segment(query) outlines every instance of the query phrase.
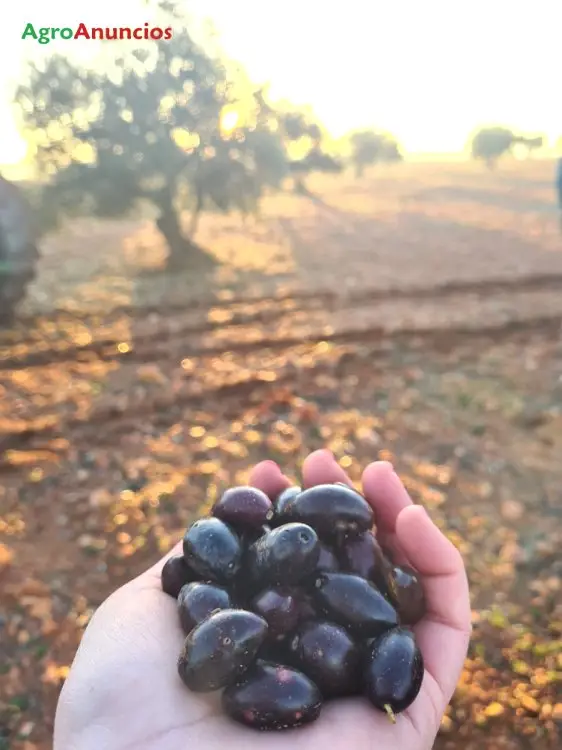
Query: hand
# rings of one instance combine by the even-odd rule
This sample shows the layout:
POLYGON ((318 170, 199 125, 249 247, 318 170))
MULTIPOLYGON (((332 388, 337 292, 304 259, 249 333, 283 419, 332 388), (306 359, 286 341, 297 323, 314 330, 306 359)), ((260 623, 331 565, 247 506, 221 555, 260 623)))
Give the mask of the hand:
MULTIPOLYGON (((59 700, 55 722, 54 750, 225 750, 273 750, 287 748, 294 750, 373 750, 431 750, 444 711, 452 695, 466 655, 471 628, 471 614, 467 580, 462 559, 455 547, 442 535, 421 506, 414 505, 391 465, 385 462, 374 462, 365 469, 362 480, 364 494, 375 510, 379 537, 398 559, 408 560, 422 576, 428 607, 426 618, 415 627, 426 669, 420 693, 409 709, 398 715, 395 725, 368 703, 355 697, 325 704, 316 723, 291 731, 260 733, 232 722, 221 711, 220 694, 194 694, 180 682, 176 668, 177 658, 184 639, 177 618, 175 601, 161 591, 160 572, 167 557, 113 594, 99 607, 87 628, 59 700)), ((308 456, 303 467, 304 486, 350 480, 328 451, 319 451, 308 456)), ((267 461, 255 466, 250 482, 272 496, 290 484, 275 463, 267 461)), ((179 545, 169 554, 178 554, 179 545)))

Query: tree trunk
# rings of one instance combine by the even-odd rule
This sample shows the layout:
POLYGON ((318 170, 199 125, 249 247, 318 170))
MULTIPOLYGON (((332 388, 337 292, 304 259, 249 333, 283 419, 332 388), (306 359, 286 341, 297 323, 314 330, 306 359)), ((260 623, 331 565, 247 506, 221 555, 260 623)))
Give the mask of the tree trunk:
POLYGON ((195 235, 198 229, 200 216, 203 209, 203 202, 204 204, 203 195, 201 189, 197 189, 196 201, 192 213, 190 229, 190 236, 192 239, 195 235))
POLYGON ((4 326, 10 324, 15 320, 16 310, 18 306, 22 301, 26 293, 27 285, 31 279, 24 274, 0 274, 0 325, 4 326))
POLYGON ((183 234, 177 213, 172 200, 171 192, 168 188, 161 195, 157 205, 161 212, 155 223, 162 234, 168 247, 168 257, 166 266, 168 270, 180 269, 188 267, 195 267, 203 269, 214 267, 215 263, 214 259, 197 244, 183 234))
POLYGON ((298 195, 306 196, 310 196, 310 192, 306 186, 303 178, 299 177, 295 177, 294 180, 293 191, 298 195))

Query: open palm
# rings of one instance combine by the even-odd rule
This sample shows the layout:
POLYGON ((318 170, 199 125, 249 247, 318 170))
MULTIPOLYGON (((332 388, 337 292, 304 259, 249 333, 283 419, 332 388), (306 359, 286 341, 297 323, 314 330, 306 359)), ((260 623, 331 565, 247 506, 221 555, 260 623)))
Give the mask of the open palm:
MULTIPOLYGON (((432 747, 443 712, 455 688, 466 653, 470 634, 470 609, 467 579, 460 554, 431 521, 422 507, 413 504, 390 463, 374 462, 363 473, 363 492, 375 511, 378 535, 398 562, 407 561, 421 573, 427 601, 427 616, 414 628, 425 662, 425 673, 420 694, 408 710, 398 716, 396 726, 364 699, 350 698, 326 703, 317 722, 294 731, 262 734, 234 723, 222 713, 219 694, 195 694, 186 689, 177 675, 176 662, 184 637, 178 622, 175 601, 161 591, 160 572, 167 557, 113 594, 96 612, 85 633, 60 698, 55 721, 54 750, 188 750, 272 750, 289 747, 293 750, 372 750, 427 750, 432 747)), ((303 468, 304 486, 340 481, 350 481, 328 451, 318 451, 307 458, 303 468)), ((250 482, 272 496, 290 484, 275 463, 267 461, 255 466, 250 482)))

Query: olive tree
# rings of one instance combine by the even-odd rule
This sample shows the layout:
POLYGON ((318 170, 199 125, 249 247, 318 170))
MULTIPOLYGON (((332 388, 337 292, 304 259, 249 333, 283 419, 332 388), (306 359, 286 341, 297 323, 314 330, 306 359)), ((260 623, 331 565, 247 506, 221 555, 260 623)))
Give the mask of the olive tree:
POLYGON ((266 185, 278 185, 288 171, 281 139, 262 114, 260 97, 253 97, 241 75, 218 54, 210 52, 189 33, 189 20, 173 3, 159 2, 163 25, 182 25, 182 33, 165 42, 147 42, 136 48, 126 47, 102 71, 85 68, 58 54, 30 67, 28 78, 18 89, 16 97, 25 133, 34 146, 39 170, 48 180, 59 210, 65 215, 86 212, 102 217, 121 217, 147 201, 156 209, 156 224, 168 245, 168 266, 177 266, 193 255, 210 263, 210 257, 193 242, 200 212, 206 209, 228 211, 234 208, 246 212, 255 208, 266 185), (228 107, 236 109, 237 104, 245 117, 225 130, 222 116, 228 107), (192 218, 189 232, 184 229, 181 218, 185 208, 191 208, 192 218))
POLYGON ((385 163, 397 161, 401 161, 403 157, 398 142, 391 134, 372 130, 360 130, 351 133, 349 137, 351 155, 350 160, 354 167, 355 171, 357 177, 361 177, 364 173, 365 168, 377 163, 385 163))

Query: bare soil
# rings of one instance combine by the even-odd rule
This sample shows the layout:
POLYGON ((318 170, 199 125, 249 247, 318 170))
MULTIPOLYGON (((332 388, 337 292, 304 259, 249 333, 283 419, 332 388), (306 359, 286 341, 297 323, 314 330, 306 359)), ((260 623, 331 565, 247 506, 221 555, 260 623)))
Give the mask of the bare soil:
POLYGON ((15 329, 0 334, 0 673, 0 750, 48 750, 56 700, 83 631, 96 607, 108 594, 169 549, 185 527, 227 484, 244 482, 250 465, 264 458, 276 459, 294 479, 307 452, 328 446, 356 481, 366 463, 378 457, 393 461, 416 502, 422 502, 464 555, 471 583, 474 635, 463 675, 436 742, 438 750, 552 750, 560 746, 562 657, 561 550, 562 540, 562 239, 554 199, 554 166, 546 161, 511 162, 492 174, 473 164, 404 164, 375 171, 361 180, 327 178, 311 184, 317 201, 286 194, 267 199, 260 220, 205 216, 199 240, 221 263, 210 273, 163 274, 164 247, 150 224, 134 221, 105 224, 86 219, 45 240, 40 272, 15 329))

